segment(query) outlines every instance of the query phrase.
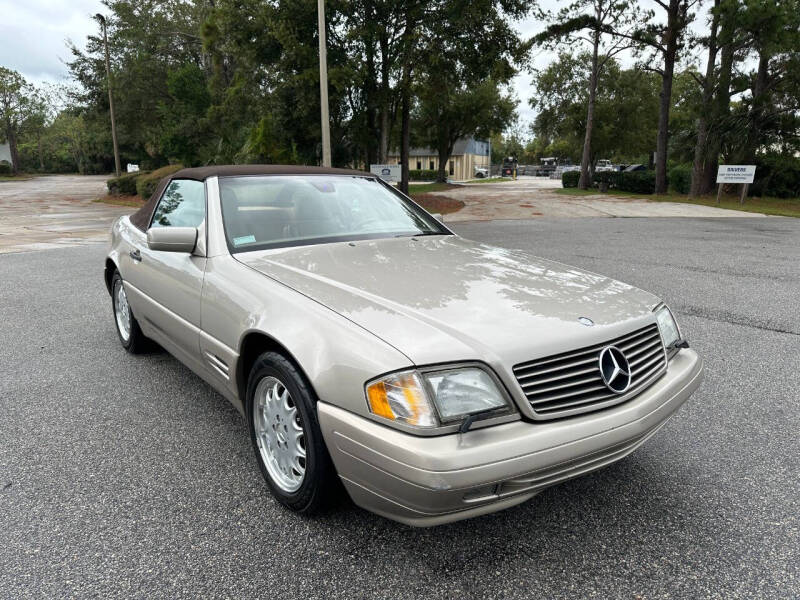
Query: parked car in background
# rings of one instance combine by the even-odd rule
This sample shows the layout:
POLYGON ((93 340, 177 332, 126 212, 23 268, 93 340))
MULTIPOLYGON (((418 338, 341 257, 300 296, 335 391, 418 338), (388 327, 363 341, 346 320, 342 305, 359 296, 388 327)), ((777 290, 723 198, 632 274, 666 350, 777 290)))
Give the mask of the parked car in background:
POLYGON ((550 176, 558 167, 558 159, 555 157, 545 157, 540 159, 540 165, 536 169, 535 175, 540 176, 550 176))
POLYGON ((614 171, 615 169, 614 165, 612 164, 610 160, 606 159, 599 159, 596 164, 595 168, 595 172, 599 172, 614 171))
POLYGON ((581 167, 577 165, 563 165, 557 167, 549 176, 550 179, 561 179, 564 172, 575 171, 580 171, 581 167))
POLYGON ((640 164, 633 164, 624 168, 624 172, 645 171, 647 170, 647 166, 640 164))
POLYGON ((457 235, 401 193, 369 173, 316 167, 245 165, 183 169, 162 180, 152 198, 137 212, 114 221, 104 272, 116 330, 122 347, 135 354, 154 339, 230 401, 243 414, 257 463, 273 496, 291 510, 309 514, 322 506, 342 483, 356 504, 391 519, 418 526, 437 525, 499 510, 524 502, 551 485, 596 470, 628 455, 654 435, 697 388, 702 378, 702 360, 686 343, 670 310, 657 297, 624 283, 518 251, 472 242, 457 235))
POLYGON ((489 177, 489 171, 488 167, 475 167, 474 172, 474 177, 480 179, 489 177))

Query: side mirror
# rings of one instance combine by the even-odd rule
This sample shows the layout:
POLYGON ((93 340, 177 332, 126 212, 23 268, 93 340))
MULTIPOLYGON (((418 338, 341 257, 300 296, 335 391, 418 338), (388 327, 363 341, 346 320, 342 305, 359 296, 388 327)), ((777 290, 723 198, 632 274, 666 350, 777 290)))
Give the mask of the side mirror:
POLYGON ((438 221, 442 223, 444 223, 444 219, 442 214, 440 213, 432 213, 432 216, 438 221))
POLYGON ((147 230, 147 241, 148 247, 152 250, 172 252, 191 253, 194 251, 196 245, 198 233, 197 229, 192 227, 155 227, 147 230))

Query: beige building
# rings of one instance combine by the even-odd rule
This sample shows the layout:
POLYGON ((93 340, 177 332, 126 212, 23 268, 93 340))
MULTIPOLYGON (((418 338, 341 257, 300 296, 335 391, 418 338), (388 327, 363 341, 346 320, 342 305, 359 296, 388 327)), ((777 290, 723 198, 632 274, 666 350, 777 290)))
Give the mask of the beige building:
POLYGON ((11 164, 12 160, 10 151, 10 147, 8 143, 0 143, 0 162, 6 162, 11 164))
MULTIPOLYGON (((475 169, 479 167, 489 168, 489 142, 468 137, 458 140, 454 146, 453 152, 446 167, 447 176, 454 180, 464 180, 473 179, 475 175, 475 169)), ((411 148, 409 159, 409 170, 438 170, 439 166, 438 152, 428 148, 411 148)), ((388 164, 400 164, 399 151, 391 151, 388 156, 388 164)))

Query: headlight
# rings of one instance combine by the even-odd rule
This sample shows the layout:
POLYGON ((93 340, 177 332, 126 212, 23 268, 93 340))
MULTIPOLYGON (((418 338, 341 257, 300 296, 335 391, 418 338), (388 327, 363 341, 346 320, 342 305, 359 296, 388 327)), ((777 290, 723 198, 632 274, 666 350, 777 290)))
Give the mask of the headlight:
POLYGON ((366 390, 369 407, 372 413, 391 420, 419 427, 428 428, 461 420, 472 414, 496 411, 505 413, 512 410, 510 403, 493 378, 487 371, 476 367, 454 367, 428 371, 409 371, 390 375, 368 384, 366 390))
POLYGON ((427 381, 432 391, 435 404, 442 421, 451 421, 463 418, 469 414, 507 407, 508 403, 491 377, 484 370, 477 368, 462 368, 449 370, 424 373, 423 376, 427 381))
POLYGON ((677 324, 670 311, 666 306, 663 306, 656 311, 656 319, 664 345, 668 349, 674 344, 680 340, 680 332, 677 324))

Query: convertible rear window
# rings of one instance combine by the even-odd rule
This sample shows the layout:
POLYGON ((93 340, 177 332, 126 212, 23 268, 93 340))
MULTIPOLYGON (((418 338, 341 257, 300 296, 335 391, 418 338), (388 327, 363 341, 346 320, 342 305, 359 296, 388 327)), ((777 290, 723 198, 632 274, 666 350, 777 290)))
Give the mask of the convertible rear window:
POLYGON ((279 247, 397 236, 432 235, 443 235, 451 233, 430 215, 384 184, 370 177, 335 175, 307 175, 301 176, 258 176, 224 177, 219 179, 220 195, 225 232, 231 253, 279 247))

